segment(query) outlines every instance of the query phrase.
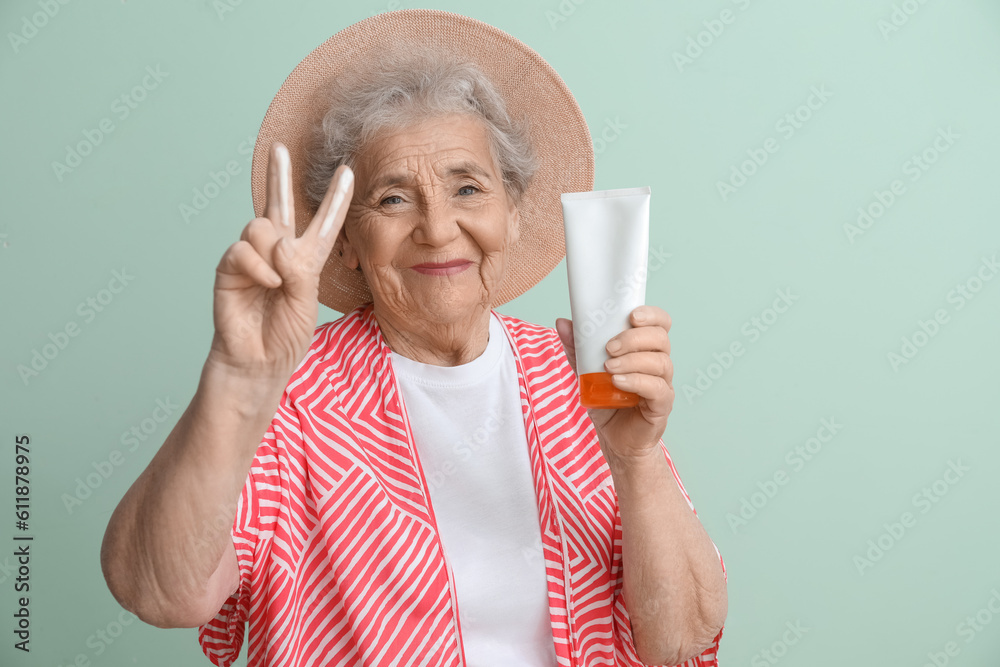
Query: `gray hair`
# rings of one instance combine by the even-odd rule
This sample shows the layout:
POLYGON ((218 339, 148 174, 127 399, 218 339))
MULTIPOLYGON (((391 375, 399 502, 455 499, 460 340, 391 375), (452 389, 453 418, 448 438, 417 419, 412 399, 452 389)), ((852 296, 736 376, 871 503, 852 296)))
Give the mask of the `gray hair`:
POLYGON ((382 130, 401 128, 429 117, 453 113, 469 113, 479 118, 486 128, 493 157, 500 171, 507 194, 518 204, 538 166, 538 159, 531 141, 526 119, 514 119, 509 115, 503 98, 486 75, 475 64, 457 59, 454 54, 432 49, 411 50, 383 53, 374 73, 369 72, 359 79, 330 82, 323 92, 329 110, 312 129, 311 144, 307 157, 306 192, 312 204, 317 207, 324 197, 336 169, 343 163, 354 169, 360 150, 382 130))

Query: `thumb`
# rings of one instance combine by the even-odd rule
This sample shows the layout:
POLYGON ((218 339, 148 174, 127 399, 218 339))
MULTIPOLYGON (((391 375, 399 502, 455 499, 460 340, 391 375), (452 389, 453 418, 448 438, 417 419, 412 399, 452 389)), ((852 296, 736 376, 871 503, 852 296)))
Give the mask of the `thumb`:
POLYGON ((282 236, 275 244, 273 248, 273 264, 276 271, 280 274, 283 279, 287 279, 293 271, 292 250, 291 245, 288 241, 288 237, 282 236))
POLYGON ((305 282, 305 278, 308 276, 310 267, 304 266, 302 258, 297 256, 293 239, 286 237, 282 237, 276 243, 273 249, 273 255, 274 267, 281 277, 284 284, 293 292, 297 292, 305 282))
POLYGON ((576 365, 575 346, 573 332, 572 321, 564 318, 556 318, 556 329, 571 367, 576 374, 576 365))

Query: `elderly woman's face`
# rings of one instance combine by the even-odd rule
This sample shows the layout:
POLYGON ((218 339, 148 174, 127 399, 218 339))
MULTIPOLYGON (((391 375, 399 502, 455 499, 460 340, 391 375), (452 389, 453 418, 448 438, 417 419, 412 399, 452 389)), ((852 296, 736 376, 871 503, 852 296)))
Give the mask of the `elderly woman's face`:
POLYGON ((376 307, 398 318, 430 318, 443 322, 456 322, 488 307, 503 278, 508 249, 517 239, 519 216, 513 201, 509 198, 490 152, 488 134, 482 122, 470 115, 458 114, 428 119, 402 129, 386 131, 364 147, 355 167, 356 182, 353 201, 344 225, 344 264, 361 267, 370 287, 376 307))

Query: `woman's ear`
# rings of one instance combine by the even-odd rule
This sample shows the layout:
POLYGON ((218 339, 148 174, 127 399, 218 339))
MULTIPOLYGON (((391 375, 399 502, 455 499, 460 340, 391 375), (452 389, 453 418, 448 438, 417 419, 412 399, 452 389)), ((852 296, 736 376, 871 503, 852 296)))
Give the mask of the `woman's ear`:
POLYGON ((346 234, 346 230, 342 229, 337 241, 334 246, 334 252, 338 253, 341 263, 348 268, 356 270, 359 268, 359 259, 356 251, 348 239, 346 234))

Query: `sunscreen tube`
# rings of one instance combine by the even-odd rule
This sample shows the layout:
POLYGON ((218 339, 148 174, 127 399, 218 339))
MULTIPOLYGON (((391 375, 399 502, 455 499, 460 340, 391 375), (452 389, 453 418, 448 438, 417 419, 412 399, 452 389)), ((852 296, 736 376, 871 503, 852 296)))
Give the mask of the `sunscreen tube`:
POLYGON ((565 232, 566 254, 577 371, 579 376, 581 404, 588 408, 614 408, 634 406, 639 402, 639 395, 616 388, 603 366, 608 357, 605 347, 612 337, 631 327, 629 317, 632 310, 645 303, 648 242, 650 187, 644 187, 561 194, 561 199, 565 232))

